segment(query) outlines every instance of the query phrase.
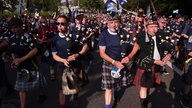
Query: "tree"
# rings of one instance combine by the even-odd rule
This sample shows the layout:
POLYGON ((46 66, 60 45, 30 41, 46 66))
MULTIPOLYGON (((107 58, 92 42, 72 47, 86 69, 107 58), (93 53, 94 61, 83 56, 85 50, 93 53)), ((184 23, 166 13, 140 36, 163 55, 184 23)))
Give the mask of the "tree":
POLYGON ((46 12, 57 12, 58 11, 58 7, 60 3, 60 0, 30 0, 29 6, 28 7, 30 12, 34 12, 34 11, 36 8, 41 11, 46 12))
POLYGON ((102 10, 106 7, 102 0, 75 0, 75 5, 79 5, 81 9, 82 8, 90 11, 96 12, 98 10, 96 9, 102 10))
POLYGON ((16 4, 17 5, 20 3, 16 0, 0 0, 0 9, 2 17, 5 9, 6 10, 13 12, 16 8, 16 4))

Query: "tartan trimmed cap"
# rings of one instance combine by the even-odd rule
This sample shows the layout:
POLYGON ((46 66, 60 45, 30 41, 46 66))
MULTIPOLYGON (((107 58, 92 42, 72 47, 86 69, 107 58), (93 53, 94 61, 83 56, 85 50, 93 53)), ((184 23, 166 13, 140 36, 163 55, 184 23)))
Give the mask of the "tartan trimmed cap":
POLYGON ((117 12, 111 12, 109 13, 108 14, 108 21, 119 20, 120 20, 120 17, 117 12))

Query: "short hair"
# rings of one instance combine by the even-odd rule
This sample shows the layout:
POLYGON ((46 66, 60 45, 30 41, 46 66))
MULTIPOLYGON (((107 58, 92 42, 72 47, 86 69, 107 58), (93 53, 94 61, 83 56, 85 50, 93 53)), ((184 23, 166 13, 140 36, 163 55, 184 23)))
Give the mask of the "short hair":
POLYGON ((83 15, 83 18, 89 18, 85 15, 83 15))
POLYGON ((70 21, 70 19, 65 15, 59 15, 57 19, 60 18, 64 18, 67 22, 68 24, 70 21))
POLYGON ((84 16, 83 14, 80 14, 76 16, 75 19, 82 21, 82 20, 84 16))
POLYGON ((21 19, 16 17, 12 17, 9 22, 9 27, 15 26, 19 27, 23 26, 23 23, 21 19))

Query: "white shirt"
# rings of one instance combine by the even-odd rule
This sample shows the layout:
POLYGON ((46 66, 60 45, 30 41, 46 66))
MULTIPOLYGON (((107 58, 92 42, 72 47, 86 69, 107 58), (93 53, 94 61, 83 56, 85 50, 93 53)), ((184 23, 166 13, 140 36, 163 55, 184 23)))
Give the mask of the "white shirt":
POLYGON ((158 60, 160 60, 160 55, 158 49, 157 49, 156 36, 153 36, 152 38, 154 41, 154 52, 153 59, 158 60))

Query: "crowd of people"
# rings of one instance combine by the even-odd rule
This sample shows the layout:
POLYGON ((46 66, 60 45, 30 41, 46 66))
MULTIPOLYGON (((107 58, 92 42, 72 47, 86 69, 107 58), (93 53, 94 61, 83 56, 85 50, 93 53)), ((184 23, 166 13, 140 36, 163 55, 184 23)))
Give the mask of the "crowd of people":
MULTIPOLYGON (((181 90, 183 94, 180 103, 185 108, 190 108, 190 101, 192 98, 189 94, 191 92, 192 76, 192 66, 191 62, 192 50, 192 19, 177 14, 176 17, 168 17, 161 15, 157 16, 151 15, 146 17, 141 10, 137 15, 133 14, 121 14, 113 12, 105 14, 80 14, 74 17, 67 15, 59 15, 55 18, 44 18, 40 16, 31 18, 25 14, 20 17, 14 16, 10 18, 2 18, 0 21, 0 80, 0 104, 2 100, 2 90, 1 88, 6 87, 9 92, 15 90, 19 93, 21 108, 25 108, 27 94, 34 89, 38 89, 39 93, 39 101, 42 103, 46 98, 44 87, 47 79, 45 77, 39 70, 41 68, 37 62, 37 58, 40 57, 40 61, 48 64, 50 68, 48 74, 51 81, 58 81, 59 99, 60 108, 66 108, 65 95, 70 95, 63 88, 63 75, 66 69, 71 69, 81 78, 88 72, 92 58, 91 51, 99 50, 100 56, 103 60, 102 71, 101 89, 105 91, 104 95, 105 97, 105 108, 111 108, 111 101, 114 96, 117 103, 119 101, 118 92, 122 86, 127 86, 134 85, 140 87, 139 92, 141 108, 147 108, 148 102, 148 90, 153 87, 160 86, 162 78, 158 77, 162 74, 170 74, 165 69, 166 62, 173 59, 176 65, 183 71, 182 76, 183 89, 181 90), (14 88, 8 81, 4 66, 6 61, 12 61, 9 67, 17 70, 17 76, 14 88), (135 74, 131 74, 135 77, 128 77, 128 72, 131 68, 135 68, 135 74), (129 66, 131 61, 132 67, 129 66), (124 79, 123 76, 127 76, 124 79)), ((78 108, 78 92, 73 94, 70 94, 74 103, 73 107, 78 108)))

